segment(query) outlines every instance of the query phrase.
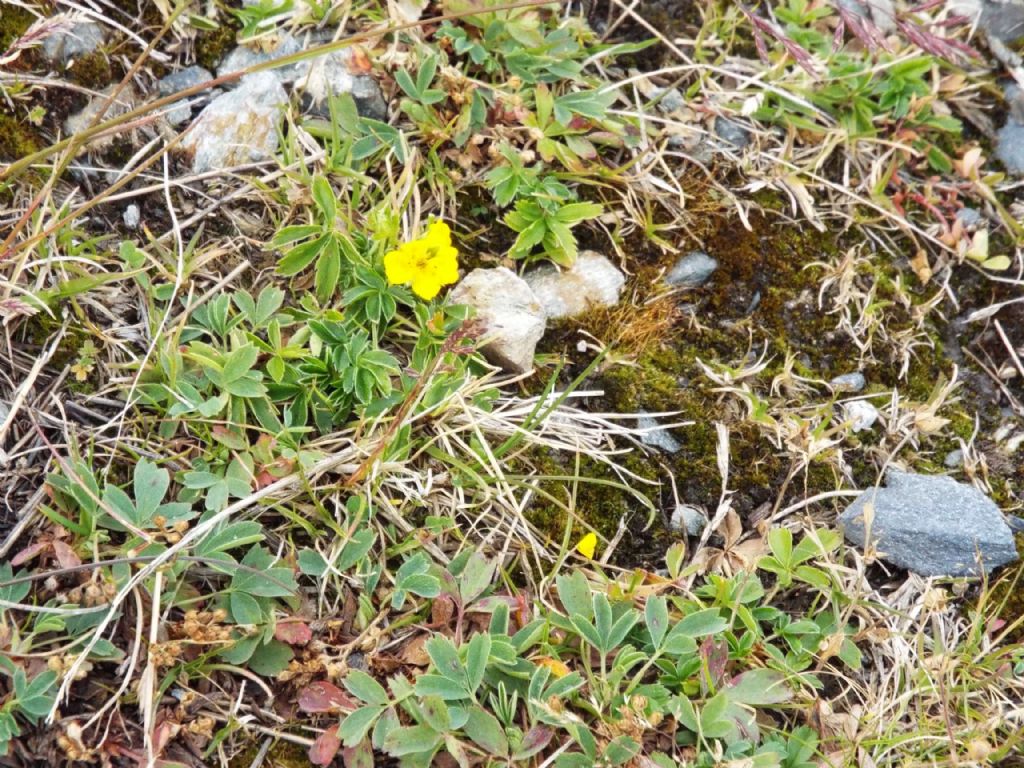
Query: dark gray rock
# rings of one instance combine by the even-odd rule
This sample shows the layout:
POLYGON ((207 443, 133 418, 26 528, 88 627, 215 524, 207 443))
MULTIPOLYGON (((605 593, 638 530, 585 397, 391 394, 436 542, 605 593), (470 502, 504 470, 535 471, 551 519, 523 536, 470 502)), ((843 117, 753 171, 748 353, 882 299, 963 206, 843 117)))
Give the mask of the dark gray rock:
POLYGON ((682 446, 671 434, 668 430, 661 426, 657 420, 641 410, 637 420, 637 428, 642 431, 639 437, 642 443, 666 453, 674 453, 680 450, 682 446))
POLYGON ((702 251, 696 250, 688 253, 681 257, 665 277, 665 281, 670 285, 685 287, 699 287, 708 281, 718 267, 718 261, 702 251))
MULTIPOLYGON (((158 93, 162 98, 196 86, 213 78, 212 74, 203 67, 195 65, 177 71, 166 76, 157 82, 158 93)), ((192 107, 200 102, 198 95, 176 102, 166 109, 165 119, 172 125, 179 125, 190 120, 192 107)))
POLYGON ((288 103, 288 97, 277 77, 267 71, 244 76, 236 89, 218 96, 203 109, 191 131, 186 134, 181 144, 182 150, 191 154, 193 172, 200 173, 269 159, 276 150, 278 142, 278 126, 282 108, 288 103))
POLYGON ((1024 175, 1024 126, 1011 121, 1006 124, 997 134, 995 155, 1010 175, 1019 176, 1024 175))
POLYGON ((751 138, 749 130, 738 122, 722 116, 717 116, 714 122, 714 132, 718 138, 736 148, 741 150, 747 148, 751 142, 751 138))
POLYGON ((891 470, 887 475, 887 487, 865 490, 839 518, 846 538, 862 548, 866 544, 865 514, 871 506, 874 514, 869 527, 872 544, 882 558, 895 565, 925 576, 977 576, 1018 559, 1013 535, 998 507, 985 495, 971 486, 959 483, 948 477, 912 474, 891 470))
POLYGON ((665 113, 672 113, 683 109, 686 105, 685 99, 681 92, 676 88, 664 88, 656 87, 652 93, 652 98, 660 98, 657 104, 658 109, 665 113))
POLYGON ((63 29, 58 30, 44 39, 41 47, 44 57, 52 64, 66 65, 76 58, 95 52, 104 42, 104 30, 98 23, 90 21, 78 21, 63 29))
POLYGON ((832 388, 837 391, 850 392, 856 393, 862 391, 866 385, 866 380, 863 373, 858 371, 840 375, 831 379, 829 383, 832 388))

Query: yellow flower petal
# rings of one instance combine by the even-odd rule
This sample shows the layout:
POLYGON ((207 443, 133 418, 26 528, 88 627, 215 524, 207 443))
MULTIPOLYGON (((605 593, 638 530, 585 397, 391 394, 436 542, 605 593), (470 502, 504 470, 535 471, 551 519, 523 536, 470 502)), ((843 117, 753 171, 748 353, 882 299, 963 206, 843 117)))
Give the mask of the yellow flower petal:
POLYGON ((451 234, 450 229, 446 223, 442 221, 436 221, 429 226, 423 238, 428 249, 433 248, 438 249, 451 247, 451 234))
POLYGON ((416 275, 416 256, 404 245, 397 250, 388 252, 384 258, 385 274, 390 284, 403 284, 412 281, 416 275))
POLYGON ((538 665, 545 667, 550 670, 553 675, 556 679, 564 677, 571 672, 570 668, 563 662, 557 659, 546 657, 541 657, 534 660, 538 665))
POLYGON ((411 287, 414 293, 424 299, 428 300, 432 299, 439 293, 442 283, 428 270, 422 270, 412 280, 411 287))
POLYGON ((431 260, 429 266, 430 270, 436 277, 442 285, 446 285, 454 283, 458 281, 458 269, 457 250, 453 247, 448 246, 441 249, 436 254, 431 260))
POLYGON ((577 552, 589 559, 593 559, 598 541, 596 534, 592 532, 586 534, 579 542, 576 547, 577 552))

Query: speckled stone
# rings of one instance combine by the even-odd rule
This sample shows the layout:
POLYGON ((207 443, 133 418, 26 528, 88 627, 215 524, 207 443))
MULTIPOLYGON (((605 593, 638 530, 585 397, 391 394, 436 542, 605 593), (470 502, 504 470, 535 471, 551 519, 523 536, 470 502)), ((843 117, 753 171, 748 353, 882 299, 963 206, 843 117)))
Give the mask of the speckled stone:
POLYGON ((838 519, 847 539, 863 549, 866 542, 865 515, 870 506, 874 510, 868 531, 875 549, 886 561, 924 576, 977 576, 1018 559, 1013 535, 998 507, 984 494, 971 486, 959 483, 948 477, 913 474, 890 470, 885 488, 865 490, 838 519))
POLYGON ((90 21, 79 21, 72 24, 67 29, 60 29, 49 35, 43 41, 41 47, 44 56, 50 63, 66 65, 76 58, 95 52, 104 42, 104 30, 98 23, 90 21))
POLYGON ((680 450, 682 446, 655 418, 641 411, 637 419, 637 428, 643 432, 639 435, 641 443, 667 453, 674 453, 680 450))
POLYGON ((1016 176, 1024 175, 1024 126, 1011 121, 1004 126, 997 134, 995 155, 1009 174, 1016 176))
POLYGON ((287 104, 288 98, 278 78, 268 72, 260 72, 243 77, 237 89, 220 95, 205 107, 181 143, 182 150, 191 155, 193 172, 200 173, 265 160, 273 156, 278 144, 278 124, 283 106, 287 104))

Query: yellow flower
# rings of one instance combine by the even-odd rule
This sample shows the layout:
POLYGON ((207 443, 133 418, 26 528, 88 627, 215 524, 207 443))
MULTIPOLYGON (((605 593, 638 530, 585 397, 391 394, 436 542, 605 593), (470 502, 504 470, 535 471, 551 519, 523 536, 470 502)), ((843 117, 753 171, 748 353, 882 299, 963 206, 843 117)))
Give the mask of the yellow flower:
POLYGON ((427 300, 432 299, 438 294, 442 286, 454 283, 458 280, 458 250, 452 246, 450 229, 446 223, 438 221, 430 225, 423 237, 400 245, 398 249, 387 253, 384 258, 385 274, 390 284, 410 284, 414 293, 427 300))
POLYGON ((593 559, 598 541, 596 534, 592 532, 586 534, 579 542, 576 547, 577 552, 589 559, 593 559))

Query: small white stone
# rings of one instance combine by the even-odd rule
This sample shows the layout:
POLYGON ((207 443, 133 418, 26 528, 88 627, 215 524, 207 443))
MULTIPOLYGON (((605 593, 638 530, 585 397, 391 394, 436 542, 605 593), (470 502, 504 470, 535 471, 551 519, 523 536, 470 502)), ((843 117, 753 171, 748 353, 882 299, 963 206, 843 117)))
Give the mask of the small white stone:
POLYGON ((524 278, 541 304, 548 319, 571 317, 582 313, 593 306, 612 306, 617 303, 626 279, 621 271, 606 257, 594 251, 582 251, 571 268, 563 269, 550 265, 539 267, 526 274, 524 278))
POLYGON ((478 268, 469 273, 453 290, 449 298, 451 303, 472 306, 475 310, 475 316, 483 324, 483 337, 486 342, 483 351, 490 361, 509 372, 522 373, 532 370, 535 349, 544 332, 546 324, 543 308, 528 284, 506 267, 478 268))
POLYGON ((126 227, 130 229, 135 229, 139 226, 141 219, 141 214, 138 205, 132 203, 126 207, 123 213, 123 220, 126 227))
POLYGON ((843 406, 846 420, 850 423, 851 428, 853 432, 858 432, 869 429, 875 424, 879 417, 879 412, 870 402, 859 400, 848 403, 843 406))
POLYGON ((862 372, 853 372, 840 375, 833 378, 829 383, 832 388, 839 391, 852 392, 859 392, 863 390, 866 385, 866 379, 862 372))

